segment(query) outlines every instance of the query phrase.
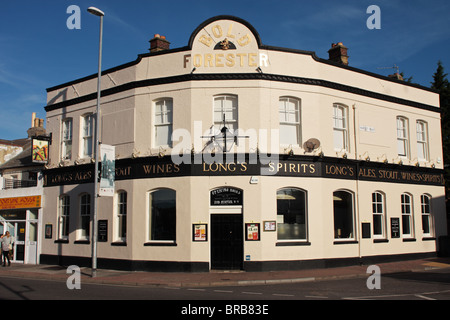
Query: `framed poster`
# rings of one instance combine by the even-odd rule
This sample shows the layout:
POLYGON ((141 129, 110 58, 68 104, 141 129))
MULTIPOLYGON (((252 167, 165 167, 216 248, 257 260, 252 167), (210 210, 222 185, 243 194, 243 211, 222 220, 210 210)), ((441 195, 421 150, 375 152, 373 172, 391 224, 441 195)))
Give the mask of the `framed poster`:
POLYGON ((50 141, 48 137, 34 137, 36 138, 32 138, 32 162, 34 163, 38 163, 47 164, 49 159, 49 147, 50 141))
POLYGON ((246 241, 259 241, 260 239, 260 223, 246 223, 245 226, 245 237, 246 241))
POLYGON ((45 239, 52 239, 52 224, 46 224, 45 227, 45 239))
POLYGON ((400 238, 400 218, 391 218, 391 238, 400 238))
POLYGON ((276 221, 265 221, 263 222, 264 226, 264 231, 276 231, 276 221))
POLYGON ((192 241, 197 242, 206 242, 207 240, 207 224, 202 224, 198 223, 200 224, 193 224, 193 230, 192 241))

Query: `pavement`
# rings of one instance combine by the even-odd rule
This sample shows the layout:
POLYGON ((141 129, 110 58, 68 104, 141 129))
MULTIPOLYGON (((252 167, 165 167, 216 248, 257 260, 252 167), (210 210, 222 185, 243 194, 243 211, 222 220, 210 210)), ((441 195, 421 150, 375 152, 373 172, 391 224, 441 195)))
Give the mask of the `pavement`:
MULTIPOLYGON (((172 273, 108 270, 98 269, 95 277, 92 277, 91 268, 80 268, 81 283, 136 286, 187 287, 247 286, 305 282, 369 277, 372 273, 367 271, 368 265, 358 265, 345 267, 313 269, 290 271, 250 272, 240 271, 215 271, 199 273, 172 273)), ((28 265, 16 263, 12 263, 10 267, 0 267, 0 277, 11 277, 44 280, 61 281, 66 281, 74 273, 69 271, 66 267, 51 265, 28 265)), ((377 264, 381 271, 381 275, 386 274, 406 272, 421 272, 434 269, 450 268, 450 257, 422 259, 377 264)))

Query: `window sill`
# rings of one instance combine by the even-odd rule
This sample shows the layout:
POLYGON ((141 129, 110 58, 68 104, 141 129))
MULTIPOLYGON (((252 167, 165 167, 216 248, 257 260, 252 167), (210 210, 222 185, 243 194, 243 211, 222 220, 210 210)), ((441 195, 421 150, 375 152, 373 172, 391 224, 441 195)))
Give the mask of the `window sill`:
POLYGON ((177 243, 172 241, 173 242, 148 242, 144 243, 144 246, 177 246, 177 243))
POLYGON ((416 242, 416 239, 414 238, 403 238, 403 240, 402 238, 403 242, 416 242))
POLYGON ((69 242, 69 240, 67 239, 58 239, 54 241, 54 243, 63 244, 68 244, 69 242))
POLYGON ((434 241, 437 239, 434 237, 424 237, 423 236, 422 241, 434 241))
POLYGON ((332 243, 335 245, 346 244, 356 244, 359 242, 355 240, 336 240, 332 243))
POLYGON ((288 241, 284 242, 278 242, 277 241, 276 246, 310 246, 311 244, 310 242, 306 241, 288 241))
POLYGON ((127 242, 125 241, 115 241, 117 242, 113 242, 112 241, 111 246, 127 246, 127 242))
POLYGON ((77 240, 73 243, 76 244, 90 244, 90 240, 77 240))
POLYGON ((373 239, 373 243, 388 243, 389 241, 390 240, 383 238, 379 238, 381 239, 373 239))

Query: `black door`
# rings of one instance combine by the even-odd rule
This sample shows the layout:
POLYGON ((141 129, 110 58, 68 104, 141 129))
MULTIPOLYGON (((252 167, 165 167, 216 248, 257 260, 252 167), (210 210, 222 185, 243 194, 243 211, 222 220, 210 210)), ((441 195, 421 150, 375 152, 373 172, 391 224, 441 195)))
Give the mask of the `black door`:
POLYGON ((230 270, 240 270, 243 266, 243 222, 241 214, 211 214, 211 269, 230 270))

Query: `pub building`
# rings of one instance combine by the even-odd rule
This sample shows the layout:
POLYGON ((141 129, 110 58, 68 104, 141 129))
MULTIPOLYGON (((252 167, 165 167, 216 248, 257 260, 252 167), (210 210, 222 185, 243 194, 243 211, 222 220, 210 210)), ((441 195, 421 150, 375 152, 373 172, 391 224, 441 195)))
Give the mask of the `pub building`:
MULTIPOLYGON (((150 52, 138 55, 137 60, 103 71, 99 130, 101 145, 114 146, 114 190, 109 196, 100 196, 98 204, 98 267, 131 270, 164 271, 202 271, 235 269, 253 271, 309 268, 436 256, 439 238, 446 230, 439 95, 431 89, 402 81, 397 77, 386 77, 349 66, 348 49, 341 43, 332 44, 328 59, 319 58, 314 52, 264 45, 255 27, 245 20, 231 16, 216 16, 202 23, 193 32, 185 47, 172 49, 165 36, 157 35, 150 41, 150 52)), ((47 89, 47 131, 53 135, 49 163, 44 173, 44 213, 41 224, 49 231, 41 244, 40 263, 90 266, 94 201, 94 139, 97 122, 95 113, 97 75, 92 75, 47 89)))

